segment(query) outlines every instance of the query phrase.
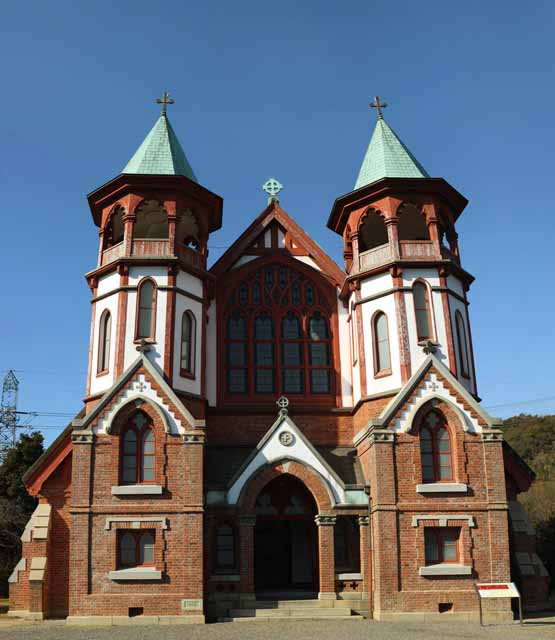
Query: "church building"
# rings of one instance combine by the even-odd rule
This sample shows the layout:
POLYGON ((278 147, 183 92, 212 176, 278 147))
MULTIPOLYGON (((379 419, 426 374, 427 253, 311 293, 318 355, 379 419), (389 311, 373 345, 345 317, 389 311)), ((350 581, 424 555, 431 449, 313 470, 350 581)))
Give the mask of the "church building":
MULTIPOLYGON (((464 269, 456 227, 468 201, 443 178, 431 177, 384 119, 380 99, 374 101, 378 119, 353 189, 334 200, 327 224, 342 244, 344 262, 338 266, 280 205, 278 180, 267 181, 268 205, 210 267, 207 260, 211 234, 223 226, 223 199, 199 182, 167 116, 168 95, 163 94, 161 115, 121 173, 87 196, 99 237, 98 262, 85 276, 92 296, 87 385, 83 408, 25 476, 26 488, 39 502, 22 536, 22 556, 10 579, 10 614, 35 619, 64 616, 71 623, 116 624, 135 621, 174 624, 245 618, 366 616, 379 620, 477 618, 476 582, 518 582, 529 608, 546 598, 548 577, 534 547, 534 532, 516 497, 530 486, 534 474, 503 440, 501 422, 483 410, 478 396, 468 296, 474 277, 464 269)), ((513 619, 509 599, 489 600, 488 614, 499 621, 513 619)))

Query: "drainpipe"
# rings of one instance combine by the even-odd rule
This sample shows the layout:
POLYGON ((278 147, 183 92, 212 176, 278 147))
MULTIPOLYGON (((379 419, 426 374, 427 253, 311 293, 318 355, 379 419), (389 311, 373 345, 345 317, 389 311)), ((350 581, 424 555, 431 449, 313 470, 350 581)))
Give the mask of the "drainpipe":
POLYGON ((368 568, 369 608, 370 619, 373 619, 374 603, 374 564, 373 541, 372 512, 372 500, 370 490, 370 486, 369 484, 364 487, 365 492, 368 497, 368 541, 370 560, 368 568))

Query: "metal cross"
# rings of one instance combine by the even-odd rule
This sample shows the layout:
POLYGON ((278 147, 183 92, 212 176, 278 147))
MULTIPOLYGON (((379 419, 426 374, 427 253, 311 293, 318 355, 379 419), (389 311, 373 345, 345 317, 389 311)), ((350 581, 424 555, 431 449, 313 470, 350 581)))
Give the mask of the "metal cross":
POLYGON ((287 415, 288 411, 289 401, 285 396, 281 396, 276 402, 276 403, 280 409, 280 415, 284 415, 283 416, 287 415))
POLYGON ((371 108, 376 108, 377 110, 378 120, 383 119, 382 108, 386 108, 388 106, 386 102, 381 103, 380 100, 379 96, 375 96, 374 101, 370 105, 371 108))
POLYGON ((174 104, 174 100, 169 97, 170 94, 166 91, 164 91, 162 99, 158 98, 156 99, 156 103, 158 104, 162 104, 162 108, 161 115, 165 116, 166 115, 166 111, 167 105, 172 104, 174 104))
POLYGON ((271 178, 266 181, 262 187, 265 192, 268 193, 269 197, 268 202, 279 202, 277 196, 283 188, 283 186, 277 179, 271 178))

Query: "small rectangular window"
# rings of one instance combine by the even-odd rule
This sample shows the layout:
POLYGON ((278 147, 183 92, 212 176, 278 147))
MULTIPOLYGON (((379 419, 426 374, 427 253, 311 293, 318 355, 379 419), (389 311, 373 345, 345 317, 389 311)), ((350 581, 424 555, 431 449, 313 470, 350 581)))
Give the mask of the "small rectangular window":
POLYGON ((425 529, 425 560, 427 565, 431 565, 443 563, 455 563, 459 561, 459 548, 460 528, 450 527, 429 527, 425 529))

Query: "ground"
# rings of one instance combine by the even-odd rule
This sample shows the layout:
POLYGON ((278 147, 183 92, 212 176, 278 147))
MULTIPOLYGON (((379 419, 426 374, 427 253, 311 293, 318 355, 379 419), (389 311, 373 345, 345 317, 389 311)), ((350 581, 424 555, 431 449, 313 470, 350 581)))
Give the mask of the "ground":
POLYGON ((63 621, 50 621, 39 623, 25 623, 0 616, 0 638, 5 637, 11 640, 159 640, 161 634, 167 640, 265 640, 271 638, 282 640, 376 640, 449 640, 480 639, 505 640, 510 632, 511 640, 555 638, 555 617, 528 619, 522 629, 518 624, 482 628, 473 624, 448 623, 422 624, 375 623, 368 621, 284 621, 212 624, 208 625, 172 626, 83 627, 67 627, 63 621))

